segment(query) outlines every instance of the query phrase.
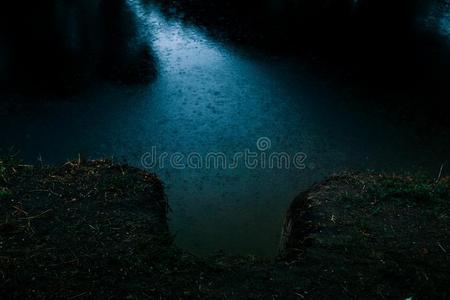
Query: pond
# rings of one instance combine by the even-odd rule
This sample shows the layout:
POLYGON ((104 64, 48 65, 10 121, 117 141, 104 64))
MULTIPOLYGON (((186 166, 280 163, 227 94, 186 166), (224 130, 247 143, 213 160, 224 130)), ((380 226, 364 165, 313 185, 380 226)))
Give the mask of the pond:
POLYGON ((33 163, 60 163, 81 155, 92 158, 112 157, 142 168, 142 157, 147 153, 166 154, 169 158, 176 153, 186 156, 194 152, 197 158, 206 160, 208 153, 222 153, 226 159, 232 159, 236 153, 252 152, 267 161, 270 154, 284 152, 291 159, 298 153, 303 154, 299 165, 269 167, 260 163, 256 168, 241 161, 232 167, 201 166, 173 165, 168 158, 165 164, 149 168, 164 180, 171 208, 170 225, 179 245, 199 255, 221 250, 230 253, 272 256, 276 254, 285 211, 294 197, 314 183, 336 172, 348 169, 395 172, 420 171, 437 175, 442 164, 449 160, 448 141, 443 135, 418 134, 416 127, 396 122, 383 111, 383 107, 363 93, 337 87, 333 81, 311 72, 293 57, 268 54, 215 39, 202 29, 175 19, 167 19, 155 7, 132 4, 138 16, 143 36, 151 44, 157 63, 158 75, 154 82, 145 86, 126 87, 104 84, 81 95, 58 101, 43 99, 43 103, 16 108, 0 115, 2 145, 15 145, 25 159, 33 163))

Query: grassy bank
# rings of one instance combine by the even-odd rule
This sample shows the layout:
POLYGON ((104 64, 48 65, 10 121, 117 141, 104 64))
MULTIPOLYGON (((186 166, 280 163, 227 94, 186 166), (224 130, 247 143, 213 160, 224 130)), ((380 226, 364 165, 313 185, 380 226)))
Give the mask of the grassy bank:
POLYGON ((359 175, 347 174, 334 177, 301 194, 293 203, 286 217, 285 235, 282 254, 275 260, 271 261, 249 256, 232 257, 222 254, 198 258, 175 246, 167 225, 168 204, 162 184, 156 176, 131 167, 107 161, 74 161, 58 167, 24 165, 10 157, 0 161, 0 292, 3 299, 19 298, 82 299, 86 298, 167 299, 274 299, 386 297, 448 298, 449 262, 449 180, 443 179, 438 182, 410 178, 363 174, 359 175))
POLYGON ((346 297, 359 297, 363 295, 375 298, 386 298, 403 299, 409 297, 420 299, 448 298, 449 294, 448 284, 450 279, 450 240, 449 236, 450 224, 450 183, 449 178, 434 180, 422 178, 394 176, 375 174, 341 174, 319 184, 298 196, 292 204, 287 216, 285 225, 284 254, 300 264, 306 263, 317 276, 318 286, 326 286, 326 296, 339 295, 346 297))

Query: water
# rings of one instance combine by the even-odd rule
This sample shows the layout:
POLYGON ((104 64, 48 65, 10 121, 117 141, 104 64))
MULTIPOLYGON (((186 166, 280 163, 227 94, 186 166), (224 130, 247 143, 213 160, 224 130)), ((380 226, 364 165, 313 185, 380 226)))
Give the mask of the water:
POLYGON ((430 29, 435 31, 446 38, 446 39, 450 41, 450 0, 441 0, 433 2, 429 9, 428 13, 426 15, 423 20, 426 27, 430 29))
POLYGON ((169 166, 153 169, 165 183, 171 207, 170 224, 178 244, 198 254, 206 254, 222 249, 227 252, 270 256, 276 254, 284 213, 294 197, 313 183, 333 173, 346 169, 371 169, 400 172, 422 170, 437 174, 441 164, 449 158, 446 140, 417 135, 413 127, 399 126, 386 116, 375 103, 366 101, 362 95, 333 88, 333 83, 310 73, 290 57, 271 57, 254 51, 238 48, 213 39, 200 29, 174 20, 167 20, 154 8, 144 8, 132 2, 139 19, 143 37, 151 44, 158 64, 158 77, 153 83, 143 87, 126 87, 103 85, 74 99, 54 101, 48 100, 44 104, 19 106, 1 114, 1 140, 4 145, 16 145, 28 161, 35 162, 38 158, 51 163, 62 162, 81 153, 92 158, 105 157, 126 158, 129 163, 141 167, 141 156, 155 147, 158 153, 198 153, 203 156, 210 152, 223 152, 229 156, 247 149, 257 152, 256 141, 263 136, 271 140, 271 147, 268 152, 276 151, 291 154, 302 152, 306 154, 305 169, 248 169, 242 164, 235 169, 176 169, 169 166))

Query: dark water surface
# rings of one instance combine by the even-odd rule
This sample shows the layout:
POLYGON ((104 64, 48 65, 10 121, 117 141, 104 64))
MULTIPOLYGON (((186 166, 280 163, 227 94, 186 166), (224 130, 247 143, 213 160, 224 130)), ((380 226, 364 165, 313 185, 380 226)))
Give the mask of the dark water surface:
MULTIPOLYGON (((131 1, 132 7, 138 15, 144 36, 152 46, 158 65, 157 79, 147 86, 127 87, 104 85, 71 99, 58 101, 43 99, 45 104, 15 105, 0 113, 1 139, 3 145, 15 145, 27 160, 35 163, 39 156, 45 163, 56 163, 77 157, 79 153, 92 158, 107 157, 125 158, 131 164, 142 167, 140 156, 156 147, 158 153, 193 152, 205 155, 209 152, 223 152, 229 156, 247 149, 257 152, 256 141, 264 136, 271 140, 270 151, 281 151, 291 154, 302 152, 306 154, 305 169, 249 169, 242 165, 235 169, 178 169, 167 167, 153 169, 165 182, 172 211, 169 222, 179 245, 199 254, 209 253, 221 249, 233 253, 272 255, 276 253, 284 214, 289 204, 297 194, 315 182, 333 173, 346 169, 373 169, 391 172, 422 171, 437 175, 442 164, 449 160, 449 143, 444 134, 418 131, 417 126, 392 120, 377 101, 369 101, 366 94, 337 88, 333 82, 311 73, 294 59, 289 57, 277 57, 239 48, 213 39, 199 28, 173 19, 169 20, 152 7, 145 8, 131 1)), ((429 20, 448 36, 448 17, 440 16, 438 21, 429 20)))

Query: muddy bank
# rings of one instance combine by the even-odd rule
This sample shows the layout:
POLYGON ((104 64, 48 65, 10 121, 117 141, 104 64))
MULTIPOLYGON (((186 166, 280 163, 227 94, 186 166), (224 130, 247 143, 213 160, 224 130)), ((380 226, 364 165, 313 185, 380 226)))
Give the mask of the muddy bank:
POLYGON ((5 299, 20 298, 44 298, 191 299, 269 299, 386 297, 391 298, 448 298, 449 258, 449 180, 442 180, 438 183, 408 178, 373 175, 343 175, 334 177, 304 193, 295 200, 287 216, 282 252, 276 260, 270 260, 249 256, 228 256, 222 253, 200 258, 183 251, 174 245, 167 226, 168 203, 161 183, 156 176, 137 169, 107 161, 73 161, 59 167, 33 166, 23 165, 11 157, 0 160, 0 292, 5 299))
POLYGON ((1 273, 0 288, 4 298, 69 298, 77 295, 111 297, 126 297, 133 285, 146 286, 152 275, 151 266, 144 262, 171 243, 166 218, 168 207, 161 182, 153 175, 128 167, 114 164, 108 161, 84 162, 76 161, 68 163, 61 167, 46 167, 21 165, 2 160, 0 166, 1 176, 0 213, 1 217, 0 234, 0 267, 1 273))

